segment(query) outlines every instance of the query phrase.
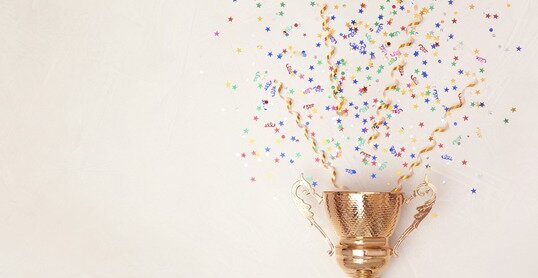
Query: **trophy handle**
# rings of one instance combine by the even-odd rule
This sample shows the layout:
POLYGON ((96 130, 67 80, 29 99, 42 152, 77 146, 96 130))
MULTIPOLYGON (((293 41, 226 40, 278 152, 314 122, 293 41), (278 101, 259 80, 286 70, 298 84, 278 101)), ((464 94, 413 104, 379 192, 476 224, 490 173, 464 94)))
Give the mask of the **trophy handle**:
POLYGON ((399 238, 392 251, 392 255, 398 256, 398 252, 401 244, 407 237, 411 232, 418 228, 419 225, 431 211, 434 204, 435 204, 437 191, 435 186, 430 182, 427 175, 424 180, 417 186, 410 197, 405 200, 406 205, 407 204, 416 197, 419 196, 423 197, 430 193, 430 198, 422 205, 416 208, 417 212, 414 216, 414 220, 412 224, 407 228, 399 238))
POLYGON ((332 256, 334 252, 334 246, 332 242, 320 225, 316 222, 314 218, 314 214, 311 210, 312 206, 305 201, 300 195, 301 192, 303 192, 307 195, 311 195, 319 205, 322 203, 324 199, 321 195, 317 194, 315 190, 311 184, 303 178, 305 177, 301 173, 301 178, 293 184, 292 191, 292 196, 295 203, 298 209, 309 222, 313 226, 318 230, 325 239, 329 246, 328 255, 332 256))

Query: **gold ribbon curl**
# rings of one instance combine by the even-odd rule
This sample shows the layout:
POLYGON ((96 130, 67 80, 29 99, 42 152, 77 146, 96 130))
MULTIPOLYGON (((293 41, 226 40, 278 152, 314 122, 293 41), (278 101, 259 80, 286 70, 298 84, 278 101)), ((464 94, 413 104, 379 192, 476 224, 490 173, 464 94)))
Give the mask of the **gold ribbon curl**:
POLYGON ((309 127, 301 122, 301 114, 298 112, 293 110, 293 99, 289 97, 284 96, 282 93, 284 87, 282 82, 275 80, 274 82, 279 84, 277 90, 279 97, 285 101, 287 109, 290 114, 294 116, 297 126, 303 130, 304 135, 311 144, 312 150, 320 157, 323 167, 331 172, 331 181, 333 186, 338 189, 343 189, 344 187, 337 185, 336 182, 337 175, 335 167, 330 164, 327 158, 327 155, 325 151, 319 149, 317 141, 311 134, 309 127))
POLYGON ((333 97, 338 103, 336 107, 336 113, 340 116, 347 114, 342 110, 347 100, 343 97, 338 98, 338 94, 341 89, 341 84, 337 79, 335 83, 335 80, 338 73, 338 66, 332 62, 332 58, 335 52, 335 46, 329 44, 330 38, 334 35, 334 30, 329 25, 330 17, 325 15, 328 9, 328 4, 323 4, 320 11, 320 15, 322 19, 322 28, 325 33, 324 44, 329 50, 326 56, 326 60, 330 68, 332 68, 329 75, 329 81, 334 87, 332 94, 333 97))
MULTIPOLYGON (((380 134, 378 130, 385 121, 385 117, 381 113, 381 111, 387 109, 391 106, 392 102, 388 97, 387 94, 388 91, 394 90, 398 87, 400 83, 398 79, 393 76, 396 71, 403 72, 406 63, 404 59, 402 59, 399 65, 394 66, 391 71, 390 76, 392 80, 392 85, 389 85, 384 88, 382 96, 383 99, 380 104, 377 108, 376 113, 376 118, 380 120, 373 123, 372 127, 373 133, 368 139, 368 144, 369 144, 378 138, 380 134)), ((406 32, 408 39, 407 41, 399 45, 398 50, 401 54, 401 49, 412 46, 415 40, 410 33, 410 29, 415 30, 417 26, 421 24, 423 20, 423 14, 427 13, 428 9, 421 9, 421 11, 414 16, 419 18, 418 19, 408 24, 406 28, 406 32)))
POLYGON ((442 119, 444 123, 440 126, 434 129, 431 133, 429 137, 430 145, 420 150, 414 162, 410 165, 408 173, 400 176, 397 181, 397 187, 391 191, 396 193, 400 192, 402 188, 402 181, 412 177, 414 173, 413 169, 418 166, 422 164, 422 154, 432 151, 437 145, 437 142, 434 137, 436 133, 441 133, 446 131, 449 127, 447 120, 446 122, 447 117, 451 114, 451 112, 462 107, 465 103, 464 92, 469 88, 477 86, 479 80, 475 80, 464 87, 458 94, 458 98, 459 102, 446 109, 445 113, 442 119))
MULTIPOLYGON (((323 167, 331 172, 331 182, 334 187, 338 189, 342 189, 346 188, 336 184, 337 174, 335 167, 330 164, 327 158, 327 154, 324 150, 320 150, 316 139, 312 136, 309 128, 301 122, 301 115, 299 112, 292 109, 293 105, 293 98, 283 96, 282 92, 283 88, 283 83, 276 80, 273 81, 279 84, 277 90, 279 97, 285 101, 288 112, 293 116, 298 127, 302 129, 305 137, 311 144, 312 150, 320 157, 323 167)), ((329 26, 330 17, 326 17, 325 14, 328 9, 328 4, 323 4, 319 14, 323 18, 322 28, 326 33, 324 40, 324 45, 330 49, 326 57, 327 63, 332 69, 329 76, 331 85, 335 83, 333 81, 338 73, 338 67, 332 63, 331 59, 335 52, 335 47, 329 44, 330 39, 335 31, 329 26)), ((338 94, 341 88, 340 82, 336 82, 336 84, 332 93, 333 98, 337 101, 336 111, 339 116, 345 115, 342 109, 345 103, 345 98, 339 98, 338 94)), ((336 155, 338 158, 339 154, 336 155)))

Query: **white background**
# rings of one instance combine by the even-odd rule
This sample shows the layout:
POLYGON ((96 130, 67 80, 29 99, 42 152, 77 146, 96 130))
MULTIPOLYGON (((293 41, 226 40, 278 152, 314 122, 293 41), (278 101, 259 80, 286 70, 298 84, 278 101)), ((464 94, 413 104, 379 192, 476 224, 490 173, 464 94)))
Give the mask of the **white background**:
MULTIPOLYGON (((224 81, 231 78, 253 55, 243 61, 231 57, 235 46, 214 47, 218 42, 209 39, 218 21, 223 22, 228 15, 221 1, 101 1, 21 0, 0 2, 0 277, 344 277, 334 260, 325 255, 325 244, 295 209, 289 197, 289 186, 301 171, 322 171, 315 165, 303 165, 301 169, 278 170, 271 181, 249 182, 247 173, 235 155, 244 143, 240 138, 241 125, 234 122, 249 115, 236 107, 252 107, 251 103, 232 100, 224 93, 224 81)), ((473 153, 473 169, 464 173, 441 167, 432 178, 447 185, 440 189, 435 219, 429 217, 404 245, 400 258, 395 259, 384 277, 535 277, 538 270, 536 262, 538 208, 536 178, 536 75, 536 31, 536 5, 534 1, 513 2, 518 26, 505 26, 509 35, 524 46, 525 55, 515 59, 489 57, 500 65, 489 75, 491 91, 495 96, 494 112, 517 104, 518 111, 509 128, 499 120, 483 129, 488 148, 473 153), (468 182, 480 188, 478 195, 469 194, 468 182)), ((410 207, 402 217, 400 232, 412 213, 410 207)))

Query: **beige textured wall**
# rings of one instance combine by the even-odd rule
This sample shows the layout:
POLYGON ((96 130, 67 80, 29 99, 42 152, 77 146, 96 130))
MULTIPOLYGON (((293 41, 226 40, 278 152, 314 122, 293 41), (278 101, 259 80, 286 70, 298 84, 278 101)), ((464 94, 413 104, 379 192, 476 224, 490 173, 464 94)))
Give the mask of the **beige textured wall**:
MULTIPOLYGON (((228 8, 219 8, 223 1, 122 1, 0 0, 0 277, 42 278, 83 277, 344 277, 332 259, 324 255, 324 243, 299 215, 289 197, 289 183, 297 178, 298 170, 278 170, 271 182, 261 181, 253 185, 235 154, 242 145, 238 131, 243 126, 236 121, 249 113, 235 107, 251 107, 251 103, 229 98, 223 91, 223 82, 242 70, 246 79, 251 73, 241 66, 258 60, 251 53, 235 60, 229 57, 233 45, 218 45, 207 36, 215 31, 215 21, 228 16, 228 8)), ((536 33, 520 28, 512 33, 525 44, 526 56, 517 62, 503 61, 503 70, 490 76, 498 105, 517 102, 519 114, 509 130, 496 125, 484 129, 489 149, 475 154, 473 167, 482 177, 445 168, 434 178, 452 185, 440 191, 437 220, 427 220, 406 245, 401 257, 395 260, 386 277, 535 277, 538 267, 535 260, 538 209, 535 173, 538 135, 535 126, 536 33), (479 197, 463 194, 462 179, 482 185, 479 197), (518 68, 528 69, 515 77, 508 75, 518 68)), ((521 23, 536 27, 536 5, 520 1, 521 23)), ((318 169, 312 164, 304 166, 308 170, 318 169)))

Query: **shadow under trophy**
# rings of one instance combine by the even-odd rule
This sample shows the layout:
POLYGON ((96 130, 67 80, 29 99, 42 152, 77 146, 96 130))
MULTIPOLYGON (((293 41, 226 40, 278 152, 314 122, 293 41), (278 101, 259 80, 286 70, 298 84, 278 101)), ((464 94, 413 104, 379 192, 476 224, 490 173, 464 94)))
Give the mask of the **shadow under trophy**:
POLYGON ((323 236, 329 245, 329 255, 333 254, 336 249, 336 258, 339 265, 350 277, 363 278, 376 278, 388 265, 392 256, 397 256, 398 249, 403 240, 415 229, 430 212, 436 200, 436 188, 427 178, 415 188, 410 197, 405 198, 403 193, 397 192, 367 192, 345 191, 325 191, 322 196, 316 193, 312 185, 305 180, 302 174, 301 179, 294 183, 292 190, 294 201, 301 212, 309 221, 323 236), (398 239, 395 245, 391 249, 389 240, 393 233, 400 217, 402 206, 418 196, 427 196, 431 196, 424 204, 418 207, 413 222, 398 239), (326 210, 330 221, 340 239, 339 244, 335 247, 325 232, 314 219, 314 214, 311 210, 312 206, 305 201, 303 196, 312 196, 319 205, 325 202, 326 210))

